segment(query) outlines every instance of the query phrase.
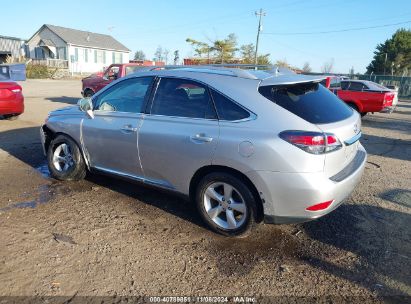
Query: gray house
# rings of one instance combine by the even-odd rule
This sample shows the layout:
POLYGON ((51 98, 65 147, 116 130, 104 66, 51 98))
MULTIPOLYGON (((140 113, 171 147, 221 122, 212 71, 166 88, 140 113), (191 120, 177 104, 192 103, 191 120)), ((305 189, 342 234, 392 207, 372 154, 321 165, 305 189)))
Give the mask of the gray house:
POLYGON ((8 56, 9 56, 13 58, 20 58, 20 57, 25 55, 24 48, 24 40, 19 38, 4 36, 0 36, 0 64, 5 62, 8 56))
POLYGON ((45 24, 27 41, 26 52, 26 56, 34 61, 41 61, 46 63, 47 65, 68 68, 70 72, 79 73, 100 71, 105 67, 113 63, 125 63, 129 62, 129 58, 130 50, 111 36, 109 35, 95 33, 45 24))

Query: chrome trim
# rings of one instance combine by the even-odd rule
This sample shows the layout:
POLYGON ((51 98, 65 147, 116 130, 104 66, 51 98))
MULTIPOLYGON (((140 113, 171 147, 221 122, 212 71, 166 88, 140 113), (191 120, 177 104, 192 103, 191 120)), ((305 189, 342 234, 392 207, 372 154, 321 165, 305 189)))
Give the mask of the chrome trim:
POLYGON ((362 132, 361 131, 358 133, 353 137, 345 141, 344 142, 345 145, 348 146, 353 144, 359 140, 362 135, 362 132))
POLYGON ((129 179, 146 184, 152 185, 163 188, 171 190, 175 190, 175 187, 168 183, 164 181, 161 181, 149 179, 143 177, 125 173, 110 169, 108 169, 101 167, 96 166, 92 168, 94 169, 114 175, 121 176, 121 177, 129 179))

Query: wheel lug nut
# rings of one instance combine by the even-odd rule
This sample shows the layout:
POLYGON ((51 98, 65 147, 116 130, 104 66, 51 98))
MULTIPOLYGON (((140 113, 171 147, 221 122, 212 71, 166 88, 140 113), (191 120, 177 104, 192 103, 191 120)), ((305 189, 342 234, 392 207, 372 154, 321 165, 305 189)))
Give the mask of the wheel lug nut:
POLYGON ((230 207, 228 207, 228 210, 232 210, 232 208, 230 207))
POLYGON ((222 201, 225 201, 225 199, 226 198, 222 197, 222 201))

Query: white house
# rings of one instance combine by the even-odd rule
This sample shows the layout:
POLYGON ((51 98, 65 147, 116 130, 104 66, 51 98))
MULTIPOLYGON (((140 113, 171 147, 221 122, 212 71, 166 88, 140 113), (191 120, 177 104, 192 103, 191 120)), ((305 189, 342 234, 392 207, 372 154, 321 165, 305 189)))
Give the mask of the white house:
POLYGON ((130 50, 111 36, 110 35, 100 34, 45 24, 27 41, 26 50, 26 56, 34 61, 39 60, 45 60, 49 66, 56 66, 68 68, 70 72, 78 73, 99 71, 113 63, 129 63, 130 50))

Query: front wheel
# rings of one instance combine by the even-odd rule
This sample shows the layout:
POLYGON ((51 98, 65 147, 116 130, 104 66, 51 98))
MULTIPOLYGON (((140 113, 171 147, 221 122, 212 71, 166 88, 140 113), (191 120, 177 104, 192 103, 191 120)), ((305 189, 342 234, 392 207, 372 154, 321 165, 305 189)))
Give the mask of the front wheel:
POLYGON ((48 165, 51 175, 54 178, 65 181, 72 180, 80 180, 84 178, 86 174, 86 170, 85 163, 79 148, 73 140, 67 136, 63 135, 60 135, 53 139, 49 146, 47 155, 48 165))
POLYGON ((206 175, 200 182, 197 188, 196 199, 196 203, 201 216, 210 228, 216 232, 228 236, 244 236, 250 232, 255 223, 254 215, 256 208, 255 198, 247 185, 240 179, 228 173, 219 172, 206 175))

